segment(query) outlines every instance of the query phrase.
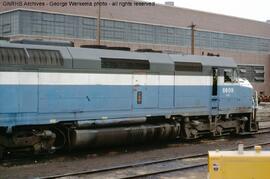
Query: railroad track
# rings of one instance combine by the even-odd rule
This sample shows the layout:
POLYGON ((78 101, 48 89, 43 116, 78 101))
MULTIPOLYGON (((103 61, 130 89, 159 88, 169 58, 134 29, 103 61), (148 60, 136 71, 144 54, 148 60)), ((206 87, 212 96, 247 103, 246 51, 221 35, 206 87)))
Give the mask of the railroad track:
POLYGON ((261 134, 270 133, 270 127, 261 127, 257 133, 255 134, 261 134))
MULTIPOLYGON (((105 168, 91 170, 69 173, 64 173, 66 174, 47 176, 38 178, 43 179, 47 179, 64 178, 68 177, 69 178, 75 178, 79 177, 88 178, 115 178, 126 179, 152 176, 160 174, 168 173, 177 171, 181 171, 194 168, 202 167, 207 165, 207 161, 208 153, 199 153, 201 154, 189 155, 166 159, 150 161, 138 163, 134 163, 125 165, 116 166, 105 168)), ((251 148, 257 145, 264 146, 270 144, 270 140, 269 142, 258 143, 246 146, 245 145, 245 149, 251 148)), ((229 150, 236 150, 236 148, 226 149, 229 150)))

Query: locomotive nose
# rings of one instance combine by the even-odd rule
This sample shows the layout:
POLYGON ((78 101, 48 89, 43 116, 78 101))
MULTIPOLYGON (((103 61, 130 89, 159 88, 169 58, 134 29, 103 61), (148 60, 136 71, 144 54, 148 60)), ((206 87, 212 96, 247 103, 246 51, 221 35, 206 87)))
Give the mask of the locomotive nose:
POLYGON ((240 87, 249 88, 250 90, 250 94, 249 92, 251 99, 252 97, 253 105, 253 109, 257 109, 258 105, 258 94, 256 90, 255 90, 251 84, 247 79, 239 78, 239 81, 240 87))
POLYGON ((239 78, 239 82, 240 86, 250 88, 253 90, 253 86, 251 84, 248 80, 243 78, 239 78))

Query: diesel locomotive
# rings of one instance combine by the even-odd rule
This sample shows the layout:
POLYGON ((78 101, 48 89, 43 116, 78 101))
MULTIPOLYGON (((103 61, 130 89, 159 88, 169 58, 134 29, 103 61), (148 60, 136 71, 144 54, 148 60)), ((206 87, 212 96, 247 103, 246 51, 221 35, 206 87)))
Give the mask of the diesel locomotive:
POLYGON ((248 134, 256 132, 258 128, 255 115, 256 109, 256 94, 251 85, 246 79, 239 78, 236 63, 230 58, 144 52, 66 47, 41 45, 18 44, 6 42, 0 42, 0 156, 6 152, 30 151, 35 153, 46 152, 51 152, 61 148, 94 147, 113 144, 176 139, 194 139, 206 135, 220 136, 226 134, 248 134))

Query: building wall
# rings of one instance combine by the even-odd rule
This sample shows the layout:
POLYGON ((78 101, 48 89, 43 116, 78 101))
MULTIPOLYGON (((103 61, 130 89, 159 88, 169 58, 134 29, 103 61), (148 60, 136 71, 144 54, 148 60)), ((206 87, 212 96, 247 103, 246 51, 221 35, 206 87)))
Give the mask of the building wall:
MULTIPOLYGON (((4 36, 17 34, 32 35, 38 35, 75 38, 88 39, 96 39, 96 19, 94 18, 49 13, 29 11, 13 11, 15 12, 10 12, 0 15, 0 24, 3 28, 0 28, 0 35, 4 36)), ((123 21, 109 20, 103 20, 101 22, 101 38, 105 40, 109 40, 127 42, 174 45, 185 47, 190 46, 191 38, 191 30, 187 28, 145 24, 143 23, 136 23, 123 21)), ((195 35, 196 40, 195 45, 202 48, 219 49, 242 50, 260 52, 266 52, 270 51, 270 39, 232 34, 221 32, 215 32, 200 30, 196 30, 195 35)))
MULTIPOLYGON (((234 17, 199 11, 176 7, 161 5, 157 4, 154 6, 147 7, 133 6, 124 6, 126 7, 118 6, 113 7, 110 5, 101 7, 101 16, 106 19, 121 20, 126 21, 139 22, 169 26, 182 27, 186 27, 190 26, 192 22, 197 25, 197 28, 214 31, 239 34, 251 36, 257 36, 266 37, 270 38, 270 24, 257 21, 234 17)), ((37 6, 4 6, 0 0, 0 12, 20 8, 35 10, 40 10, 45 11, 54 12, 84 16, 96 17, 98 6, 68 6, 64 7, 54 6, 50 6, 48 5, 39 7, 37 6)), ((118 2, 129 2, 133 3, 135 0, 118 0, 118 2)), ((37 2, 43 2, 47 4, 49 0, 40 0, 37 2)), ((22 2, 33 2, 33 0, 25 0, 22 2)), ((63 0, 55 0, 52 2, 63 2, 63 0)), ((85 2, 85 0, 75 0, 78 2, 85 2)), ((22 0, 11 0, 14 2, 19 2, 22 0)), ((106 2, 113 2, 110 0, 103 0, 106 2)))

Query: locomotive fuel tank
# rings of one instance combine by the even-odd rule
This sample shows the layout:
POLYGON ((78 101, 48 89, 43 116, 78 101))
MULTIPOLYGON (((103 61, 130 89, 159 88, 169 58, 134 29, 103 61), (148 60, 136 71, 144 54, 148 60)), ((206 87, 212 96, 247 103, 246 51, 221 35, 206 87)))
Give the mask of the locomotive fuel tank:
POLYGON ((147 141, 157 141, 174 139, 180 135, 180 124, 174 124, 164 123, 166 124, 146 125, 141 125, 125 127, 104 128, 98 129, 100 128, 94 129, 77 129, 72 131, 71 136, 71 145, 73 148, 84 147, 95 147, 113 145, 126 144, 130 144, 147 141))

